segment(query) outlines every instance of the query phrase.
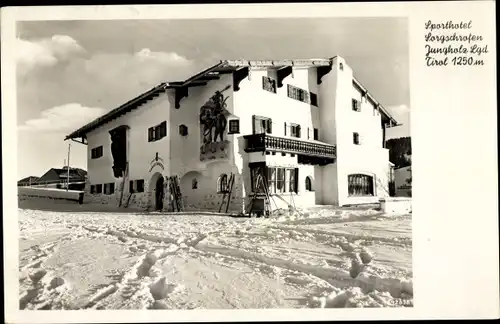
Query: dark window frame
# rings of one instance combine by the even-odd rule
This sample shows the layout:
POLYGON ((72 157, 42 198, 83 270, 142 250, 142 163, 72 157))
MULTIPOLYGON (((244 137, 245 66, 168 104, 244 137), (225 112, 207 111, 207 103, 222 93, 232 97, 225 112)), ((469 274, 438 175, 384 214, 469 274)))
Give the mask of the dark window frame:
POLYGON ((188 134, 188 127, 185 125, 183 124, 179 126, 179 134, 182 136, 187 136, 188 134))
POLYGON ((299 168, 281 167, 267 167, 266 182, 268 186, 268 190, 269 194, 283 194, 298 193, 298 172, 299 168))
POLYGON ((144 180, 142 179, 138 179, 140 180, 135 180, 135 189, 134 187, 136 193, 144 192, 144 180))
POLYGON ((309 176, 307 176, 305 180, 305 190, 309 192, 313 191, 312 186, 312 178, 309 176))
POLYGON ((288 136, 296 138, 301 138, 301 126, 300 124, 292 123, 285 123, 285 136, 289 135, 288 136))
POLYGON ((262 86, 263 90, 273 93, 277 93, 277 91, 276 80, 270 77, 266 76, 262 76, 262 86))
POLYGON ((310 101, 311 105, 318 107, 318 97, 316 93, 310 92, 310 101))
POLYGON ((91 149, 91 159, 97 159, 103 156, 103 146, 101 145, 102 146, 98 146, 91 149))
POLYGON ((228 134, 239 134, 240 132, 240 120, 238 119, 230 119, 228 123, 228 134))
POLYGON ((357 112, 361 112, 361 101, 357 101, 359 100, 353 98, 352 101, 352 110, 357 112))
POLYGON ((115 183, 113 182, 109 183, 104 184, 104 194, 106 195, 110 195, 114 194, 115 190, 115 183))
POLYGON ((290 84, 288 84, 287 87, 287 96, 292 99, 311 105, 318 107, 318 98, 317 94, 309 91, 290 84))
POLYGON ((267 186, 268 191, 270 195, 279 194, 298 194, 299 190, 298 191, 299 168, 281 167, 277 166, 269 167, 259 164, 259 166, 254 167, 250 166, 251 174, 251 190, 255 193, 256 180, 259 172, 263 176, 264 182, 267 186))
POLYGON ((167 136, 167 123, 168 122, 164 121, 152 127, 148 127, 148 142, 153 142, 158 141, 162 139, 167 136))
POLYGON ((227 174, 221 174, 218 179, 217 184, 217 193, 227 193, 229 192, 228 183, 228 178, 227 174))
POLYGON ((360 137, 359 133, 355 132, 353 132, 353 144, 356 145, 360 145, 360 137))
POLYGON ((148 142, 153 142, 155 137, 155 128, 153 127, 149 127, 148 130, 148 142))
POLYGON ((369 197, 375 196, 375 177, 371 175, 356 173, 358 174, 348 174, 348 193, 349 197, 362 197, 371 196, 369 197))
POLYGON ((102 194, 103 192, 103 185, 101 184, 96 184, 95 187, 96 191, 94 192, 97 194, 102 194))
POLYGON ((255 115, 253 115, 252 120, 252 128, 253 134, 261 134, 263 133, 268 134, 272 134, 272 119, 267 117, 255 115), (259 122, 259 127, 261 131, 263 127, 264 128, 264 132, 257 132, 260 131, 256 129, 257 123, 258 120, 259 122))

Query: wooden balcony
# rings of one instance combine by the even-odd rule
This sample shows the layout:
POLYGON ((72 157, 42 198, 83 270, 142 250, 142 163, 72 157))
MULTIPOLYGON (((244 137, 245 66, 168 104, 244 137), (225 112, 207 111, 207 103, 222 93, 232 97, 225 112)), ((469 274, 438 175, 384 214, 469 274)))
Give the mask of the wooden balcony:
POLYGON ((245 135, 246 143, 245 152, 261 152, 272 151, 284 153, 295 154, 299 155, 299 162, 318 164, 325 164, 332 163, 336 157, 336 146, 328 144, 289 138, 273 136, 268 134, 261 134, 245 135))

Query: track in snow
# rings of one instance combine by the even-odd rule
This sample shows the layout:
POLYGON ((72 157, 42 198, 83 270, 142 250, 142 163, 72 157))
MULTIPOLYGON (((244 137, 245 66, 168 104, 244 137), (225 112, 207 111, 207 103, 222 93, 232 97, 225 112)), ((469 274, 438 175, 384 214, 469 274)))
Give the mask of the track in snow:
POLYGON ((412 305, 411 260, 411 220, 409 216, 389 219, 371 211, 340 213, 323 212, 322 216, 297 219, 255 219, 237 220, 229 218, 208 216, 152 216, 133 214, 64 213, 24 210, 19 209, 23 246, 28 246, 40 236, 50 240, 52 235, 57 238, 39 246, 20 250, 21 309, 151 309, 309 307, 383 307, 412 305), (95 280, 85 288, 85 282, 61 276, 62 270, 57 268, 46 269, 46 264, 59 264, 72 256, 72 250, 76 256, 68 262, 74 270, 91 271, 100 267, 107 269, 105 279, 95 280), (109 260, 116 260, 117 264, 104 264, 91 267, 78 258, 90 258, 78 255, 78 246, 95 249, 109 260), (99 246, 103 242, 101 252, 97 250, 99 246), (61 253, 66 253, 62 261, 61 253))

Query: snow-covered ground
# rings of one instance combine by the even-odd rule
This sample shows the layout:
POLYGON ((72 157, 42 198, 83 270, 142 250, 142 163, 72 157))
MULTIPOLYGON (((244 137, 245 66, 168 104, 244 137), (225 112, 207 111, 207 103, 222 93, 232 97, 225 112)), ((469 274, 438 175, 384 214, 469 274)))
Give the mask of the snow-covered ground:
POLYGON ((68 202, 30 199, 19 201, 19 261, 20 309, 179 309, 276 308, 397 307, 413 305, 411 215, 386 217, 374 209, 340 209, 331 207, 315 208, 291 215, 268 218, 239 218, 209 215, 179 215, 122 211, 97 212, 95 207, 68 202))

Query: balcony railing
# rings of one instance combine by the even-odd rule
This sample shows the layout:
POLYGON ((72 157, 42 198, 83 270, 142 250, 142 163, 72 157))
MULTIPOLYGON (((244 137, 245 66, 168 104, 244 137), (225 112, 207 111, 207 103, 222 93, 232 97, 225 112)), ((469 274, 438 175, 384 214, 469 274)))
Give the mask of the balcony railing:
POLYGON ((245 137, 247 144, 244 152, 256 152, 273 151, 309 156, 332 159, 336 159, 336 146, 324 143, 308 142, 302 140, 272 136, 268 134, 256 134, 244 136, 245 137))

